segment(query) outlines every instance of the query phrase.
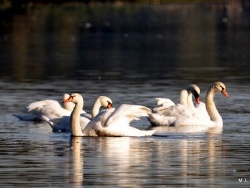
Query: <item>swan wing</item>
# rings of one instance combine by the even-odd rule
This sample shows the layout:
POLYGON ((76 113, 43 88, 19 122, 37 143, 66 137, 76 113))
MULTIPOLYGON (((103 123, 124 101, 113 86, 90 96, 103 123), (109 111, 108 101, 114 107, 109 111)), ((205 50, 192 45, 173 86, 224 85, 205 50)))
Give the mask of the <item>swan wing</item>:
POLYGON ((144 116, 148 116, 148 114, 151 110, 148 108, 143 106, 137 105, 131 105, 123 104, 116 109, 114 108, 108 109, 104 111, 102 111, 94 118, 92 120, 86 127, 83 132, 83 134, 90 136, 148 136, 152 135, 155 131, 156 130, 140 130, 130 126, 129 123, 133 120, 137 120, 139 117, 144 116))
POLYGON ((41 100, 43 101, 38 101, 30 103, 26 108, 27 110, 27 112, 40 112, 41 108, 44 108, 42 107, 46 105, 49 106, 54 106, 56 108, 62 107, 61 106, 57 101, 53 100, 41 100))
POLYGON ((171 100, 167 98, 156 98, 157 102, 157 104, 158 106, 154 108, 153 107, 153 111, 160 114, 164 114, 166 110, 167 111, 169 110, 168 108, 175 105, 175 103, 171 100))
POLYGON ((56 119, 60 118, 64 116, 70 116, 71 112, 65 109, 60 106, 56 105, 42 105, 44 106, 40 107, 40 113, 45 116, 46 116, 50 119, 56 119))
POLYGON ((152 126, 173 126, 175 124, 176 118, 176 117, 167 116, 158 114, 159 113, 153 113, 149 115, 148 119, 152 126))
POLYGON ((163 105, 161 106, 169 107, 173 105, 175 105, 175 103, 171 100, 167 98, 156 98, 157 102, 157 104, 158 106, 163 105))
POLYGON ((121 104, 116 110, 115 109, 108 119, 105 124, 106 128, 108 126, 114 125, 112 124, 117 124, 116 121, 123 122, 127 122, 128 124, 132 121, 135 120, 139 120, 140 117, 144 116, 148 116, 149 113, 151 113, 151 110, 145 106, 137 105, 121 104))

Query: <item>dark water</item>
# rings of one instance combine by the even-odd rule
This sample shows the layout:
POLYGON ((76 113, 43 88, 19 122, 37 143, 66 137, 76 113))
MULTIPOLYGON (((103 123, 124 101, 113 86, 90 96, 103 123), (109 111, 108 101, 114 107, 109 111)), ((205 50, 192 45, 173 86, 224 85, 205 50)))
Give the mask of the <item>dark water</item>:
MULTIPOLYGON (((0 50, 0 89, 1 93, 0 102, 0 187, 101 187, 217 187, 250 187, 250 138, 249 134, 250 116, 249 56, 250 18, 250 4, 246 1, 231 1, 227 4, 207 4, 125 5, 93 5, 76 7, 58 6, 31 7, 24 13, 1 17, 0 50), (70 138, 69 133, 52 133, 51 128, 45 123, 40 124, 19 121, 11 114, 21 113, 24 107, 31 102, 44 99, 54 99, 60 101, 63 93, 79 92, 84 95, 85 103, 84 109, 89 112, 96 97, 100 95, 106 95, 113 99, 114 106, 124 103, 139 104, 154 108, 156 97, 168 97, 177 103, 180 90, 192 83, 199 85, 202 92, 201 96, 203 100, 208 87, 216 80, 224 82, 231 98, 227 99, 221 95, 216 96, 216 104, 224 122, 224 131, 220 134, 169 134, 163 130, 158 132, 156 136, 143 138, 70 138)), ((144 119, 137 127, 143 129, 150 125, 144 119)))

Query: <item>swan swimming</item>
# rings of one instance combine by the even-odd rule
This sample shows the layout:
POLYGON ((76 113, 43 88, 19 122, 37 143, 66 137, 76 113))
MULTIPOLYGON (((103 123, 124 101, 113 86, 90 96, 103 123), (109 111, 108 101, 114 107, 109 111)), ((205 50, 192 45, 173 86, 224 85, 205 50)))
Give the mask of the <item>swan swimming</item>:
POLYGON ((74 136, 150 136, 156 131, 152 130, 140 130, 136 128, 130 126, 129 123, 134 120, 138 120, 142 116, 147 116, 151 111, 150 109, 144 106, 136 105, 123 104, 116 108, 110 108, 113 106, 109 104, 109 101, 107 101, 108 109, 100 112, 90 121, 84 130, 81 129, 79 118, 80 118, 80 110, 82 107, 82 100, 83 100, 81 95, 77 93, 73 93, 65 102, 71 102, 75 103, 75 107, 71 114, 70 122, 71 130, 71 135, 74 136))
POLYGON ((181 91, 180 96, 180 102, 179 104, 175 104, 172 100, 165 98, 156 98, 157 101, 158 99, 157 105, 160 107, 156 107, 152 110, 156 113, 162 115, 171 116, 175 116, 175 114, 182 114, 189 113, 189 109, 195 107, 192 99, 192 95, 193 95, 197 104, 201 103, 200 102, 200 89, 197 85, 193 84, 191 85, 190 85, 185 89, 181 91))
MULTIPOLYGON (((57 116, 56 118, 61 117, 68 114, 70 115, 70 113, 73 109, 74 107, 74 103, 63 103, 63 108, 58 101, 54 100, 39 100, 41 101, 36 101, 31 103, 27 106, 25 110, 27 114, 23 115, 14 114, 12 115, 16 117, 20 120, 25 121, 32 121, 39 122, 43 120, 42 116, 53 112, 58 115, 57 116), (45 110, 47 109, 48 111, 45 110)), ((69 94, 65 93, 63 96, 63 101, 67 99, 69 96, 69 94)), ((83 109, 81 112, 82 113, 86 113, 83 109)), ((50 117, 51 119, 53 118, 51 117, 50 117)))
MULTIPOLYGON (((71 114, 75 109, 76 111, 75 104, 69 101, 68 99, 72 99, 71 98, 70 94, 68 98, 64 100, 64 104, 71 103, 74 105, 72 112, 68 111, 67 113, 62 116, 60 115, 56 115, 57 111, 55 111, 48 106, 44 107, 47 113, 42 115, 42 119, 48 122, 54 132, 70 132, 70 120, 71 114)), ((86 113, 82 114, 81 111, 82 113, 81 109, 83 108, 84 101, 83 98, 81 94, 78 94, 78 97, 81 98, 79 102, 78 106, 81 106, 81 108, 77 108, 79 114, 79 120, 82 131, 91 120, 94 117, 98 114, 101 107, 108 108, 112 107, 112 100, 109 98, 105 96, 99 96, 96 100, 93 106, 92 110, 91 115, 86 113)))
POLYGON ((210 128, 222 128, 223 126, 223 121, 221 116, 218 111, 214 102, 214 97, 216 93, 220 92, 229 99, 229 96, 226 90, 226 86, 221 82, 214 82, 208 90, 206 96, 205 104, 207 112, 209 116, 209 119, 205 117, 200 117, 189 115, 185 117, 181 116, 180 117, 176 116, 170 116, 162 115, 155 113, 150 113, 148 119, 153 126, 166 126, 171 127, 172 130, 176 129, 177 130, 185 129, 191 132, 201 131, 205 131, 210 128))

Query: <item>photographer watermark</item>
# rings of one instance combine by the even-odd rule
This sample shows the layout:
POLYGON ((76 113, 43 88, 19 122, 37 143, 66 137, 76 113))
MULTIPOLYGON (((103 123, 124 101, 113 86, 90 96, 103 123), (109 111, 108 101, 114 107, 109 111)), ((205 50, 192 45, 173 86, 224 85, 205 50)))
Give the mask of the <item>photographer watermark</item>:
POLYGON ((247 180, 247 179, 248 178, 238 178, 238 182, 243 183, 249 182, 247 180))

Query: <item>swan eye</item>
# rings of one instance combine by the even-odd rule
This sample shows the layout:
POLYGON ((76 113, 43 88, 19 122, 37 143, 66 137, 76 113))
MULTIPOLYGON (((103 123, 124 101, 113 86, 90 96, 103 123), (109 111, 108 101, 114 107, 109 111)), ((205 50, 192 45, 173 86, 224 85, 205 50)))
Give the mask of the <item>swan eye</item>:
POLYGON ((222 90, 222 92, 225 88, 221 86, 220 86, 222 90))
POLYGON ((195 91, 193 94, 195 98, 198 98, 199 96, 199 94, 195 91))

